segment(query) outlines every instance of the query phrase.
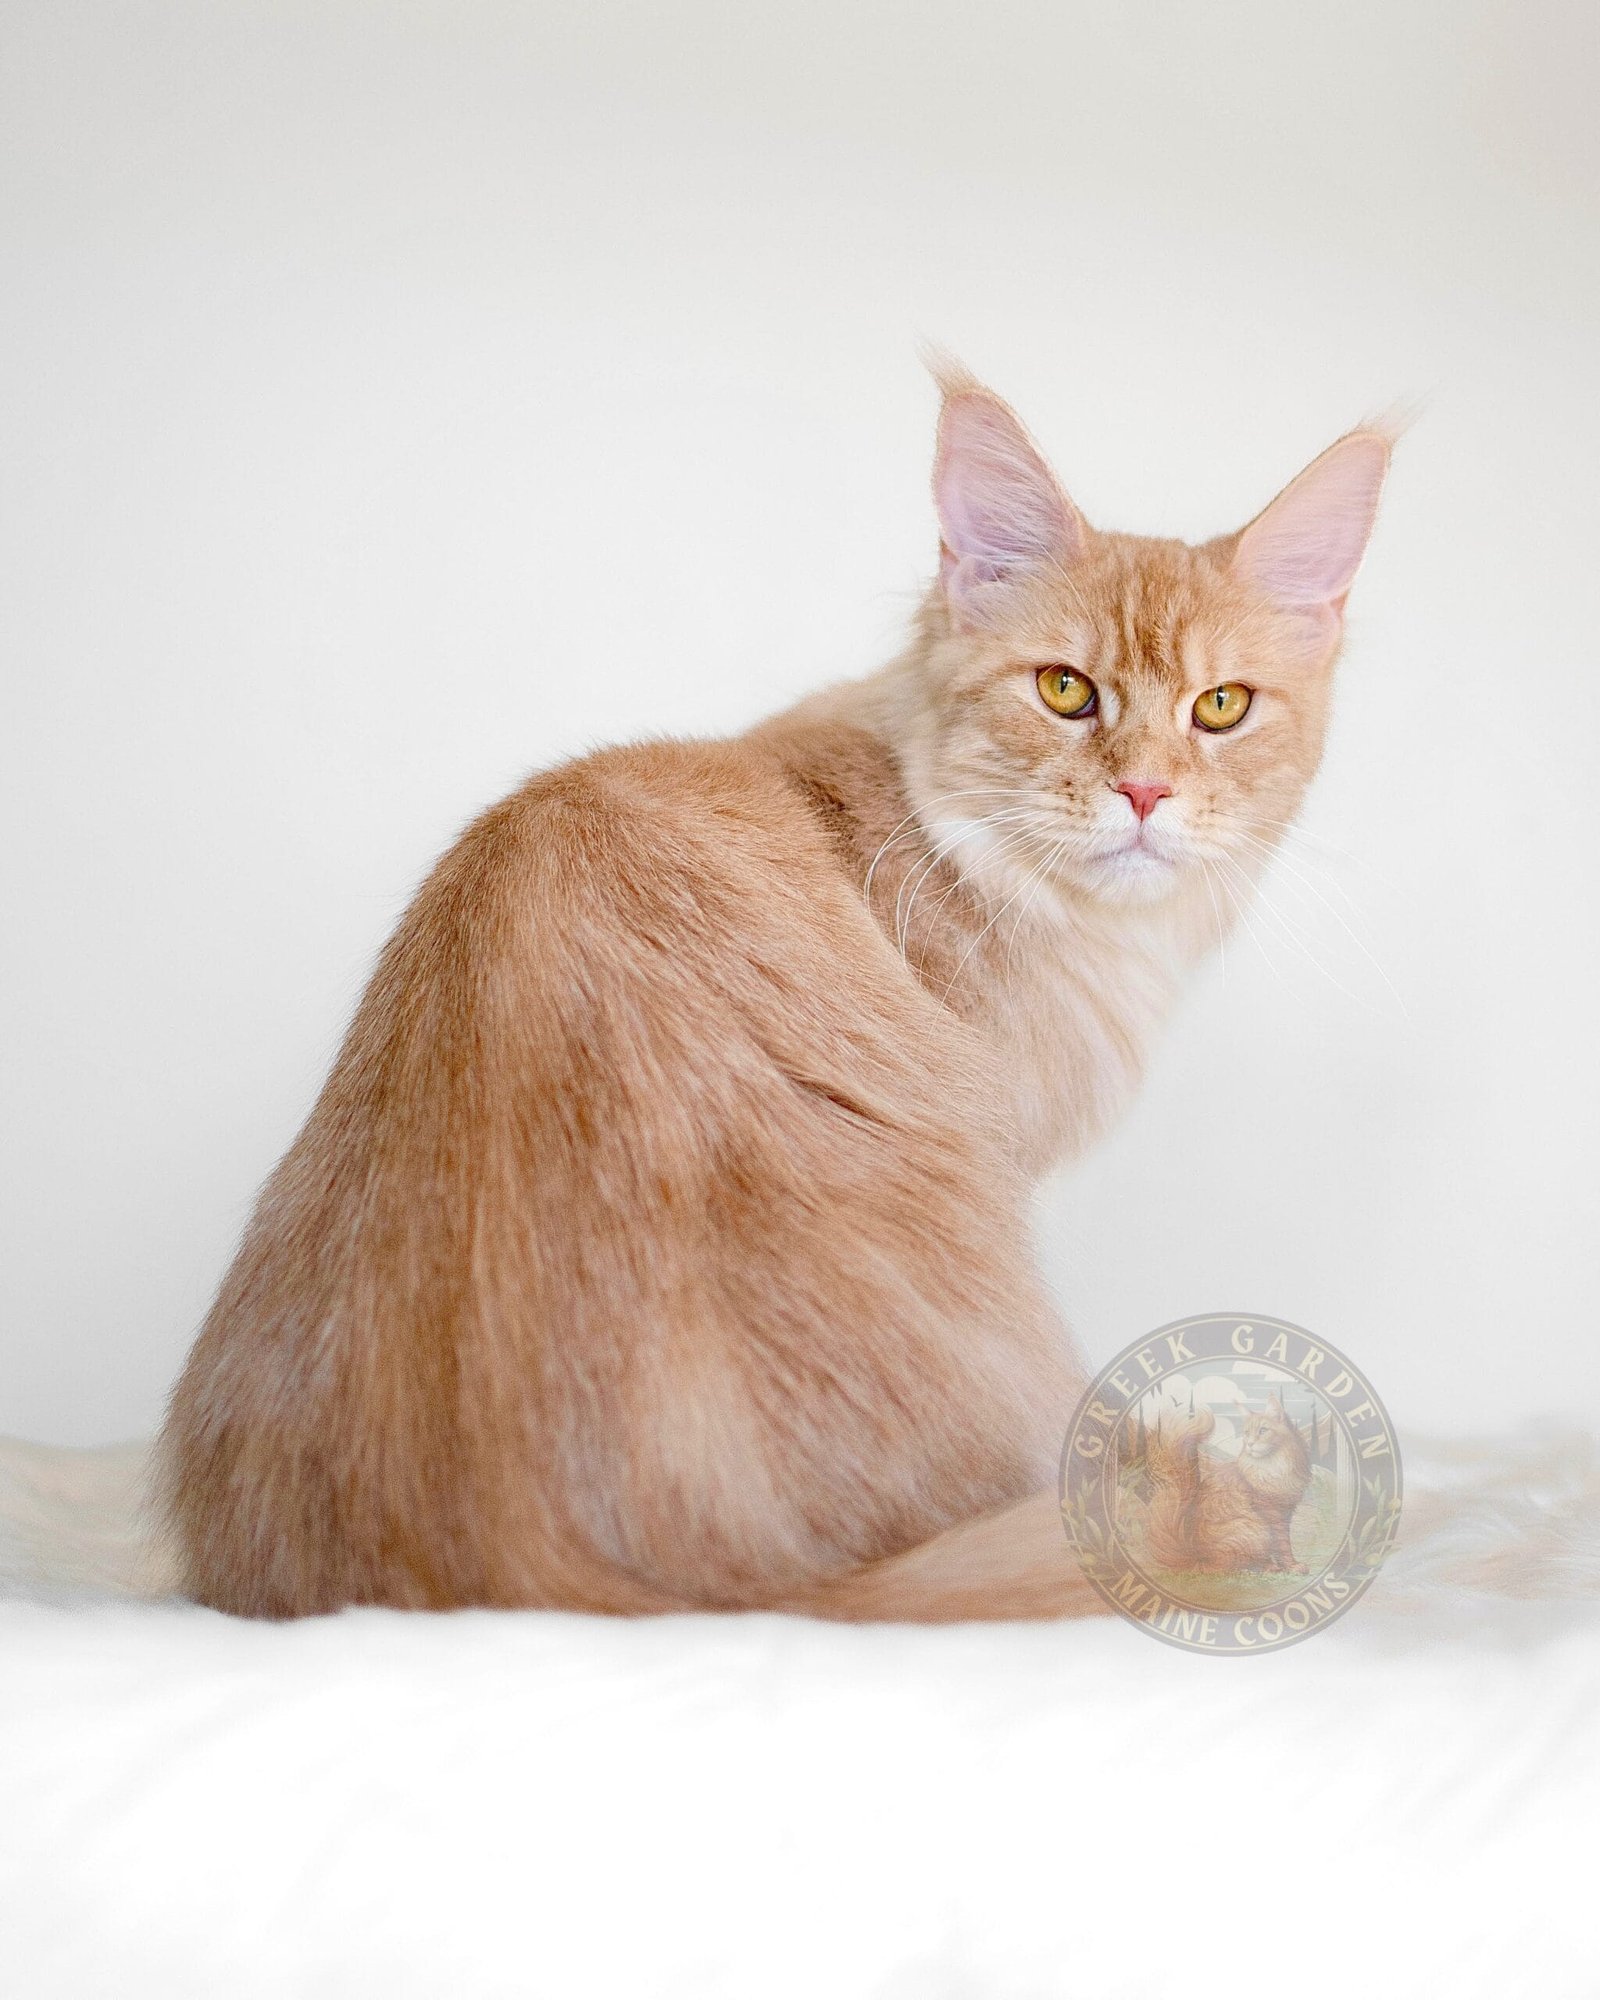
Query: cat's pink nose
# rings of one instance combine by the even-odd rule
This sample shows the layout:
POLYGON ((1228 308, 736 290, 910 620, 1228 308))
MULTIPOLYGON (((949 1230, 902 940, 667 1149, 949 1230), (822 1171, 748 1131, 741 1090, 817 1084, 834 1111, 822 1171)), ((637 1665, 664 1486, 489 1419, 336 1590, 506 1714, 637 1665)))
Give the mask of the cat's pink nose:
POLYGON ((1172 786, 1161 783, 1127 781, 1119 784, 1116 789, 1128 799, 1138 821, 1144 822, 1161 799, 1172 795, 1172 786))

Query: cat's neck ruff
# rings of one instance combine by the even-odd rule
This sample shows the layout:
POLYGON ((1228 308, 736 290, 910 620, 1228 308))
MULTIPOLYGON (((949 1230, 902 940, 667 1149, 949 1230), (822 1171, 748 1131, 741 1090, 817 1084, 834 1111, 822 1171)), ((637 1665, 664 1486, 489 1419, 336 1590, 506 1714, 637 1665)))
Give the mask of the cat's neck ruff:
POLYGON ((1222 922, 1202 880, 1180 877, 1171 894, 1156 901, 1111 903, 1038 866, 1039 854, 1020 853, 994 813, 974 812, 938 777, 918 715, 914 653, 871 677, 814 695, 777 723, 800 765, 810 763, 807 741, 841 727, 871 739, 879 778, 872 801, 852 801, 865 835, 856 864, 867 901, 894 948, 935 999, 968 1021, 987 1043, 1001 1080, 1021 1162, 1036 1175, 1077 1156, 1099 1137, 1137 1088, 1150 1047, 1194 965, 1220 940, 1222 922))
POLYGON ((1017 1083, 1017 1127, 1023 1158, 1036 1173, 1077 1157, 1101 1136, 1138 1088, 1148 1054, 1205 945, 1204 895, 1184 886, 1159 903, 1106 905, 1059 879, 1042 879, 988 845, 982 828, 957 850, 963 880, 1004 942, 1000 966, 953 1003, 995 1038, 1017 1083))

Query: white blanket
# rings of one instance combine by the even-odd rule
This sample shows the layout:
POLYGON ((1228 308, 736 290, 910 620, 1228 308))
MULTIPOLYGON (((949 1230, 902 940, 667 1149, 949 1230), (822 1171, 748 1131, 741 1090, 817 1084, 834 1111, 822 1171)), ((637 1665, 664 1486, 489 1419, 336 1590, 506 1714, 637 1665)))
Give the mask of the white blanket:
POLYGON ((0 1991, 9 1999, 525 1996, 738 1996, 738 2000, 1189 1995, 1591 1996, 1600 1991, 1600 1918, 1591 1901, 1600 1824, 1600 1464, 1592 1441, 1550 1436, 1450 1455, 1409 1451, 1409 1488, 1435 1494, 1434 1525, 1402 1546, 1369 1596, 1332 1630, 1269 1658, 1207 1658, 1166 1648, 1115 1619, 1043 1628, 848 1629, 768 1616, 616 1621, 538 1614, 405 1615, 366 1611, 283 1626, 249 1624, 132 1591, 160 1587, 133 1514, 142 1455, 0 1447, 0 1991))

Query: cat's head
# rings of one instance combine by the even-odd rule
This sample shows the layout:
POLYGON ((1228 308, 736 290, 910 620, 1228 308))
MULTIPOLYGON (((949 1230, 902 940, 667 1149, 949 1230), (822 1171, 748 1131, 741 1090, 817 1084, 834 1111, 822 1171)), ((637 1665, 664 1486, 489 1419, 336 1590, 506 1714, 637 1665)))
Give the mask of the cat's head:
POLYGON ((1297 1434, 1293 1421, 1287 1414, 1280 1395, 1273 1393, 1264 1411, 1247 1411, 1243 1413, 1241 1452, 1253 1458, 1265 1458, 1295 1441, 1297 1434))
POLYGON ((948 368, 933 481, 941 532, 941 578, 930 602, 911 778, 925 820, 961 828, 964 848, 1024 876, 1036 869, 1109 902, 1156 901, 1211 867, 1220 884, 1276 843, 1319 763, 1346 597, 1362 560, 1388 464, 1391 440, 1377 429, 1352 431, 1320 456, 1242 530, 1200 546, 1098 531, 1086 521, 1008 406, 970 377, 948 368))

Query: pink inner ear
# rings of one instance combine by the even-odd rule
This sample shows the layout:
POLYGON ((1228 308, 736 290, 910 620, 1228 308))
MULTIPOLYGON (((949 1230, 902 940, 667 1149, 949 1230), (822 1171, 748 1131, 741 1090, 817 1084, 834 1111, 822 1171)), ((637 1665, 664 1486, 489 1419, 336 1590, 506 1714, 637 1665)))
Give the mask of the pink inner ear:
POLYGON ((1049 469, 1007 409, 995 399, 981 393, 961 393, 947 401, 941 419, 934 478, 935 497, 945 551, 947 579, 959 590, 995 581, 1014 569, 1068 558, 1078 546, 1079 528, 1074 514, 1049 469))
POLYGON ((1357 432, 1341 440, 1306 468, 1243 533, 1234 556, 1234 568, 1283 605, 1299 607, 1334 605, 1349 591, 1366 551, 1389 458, 1389 442, 1378 434, 1357 432))

